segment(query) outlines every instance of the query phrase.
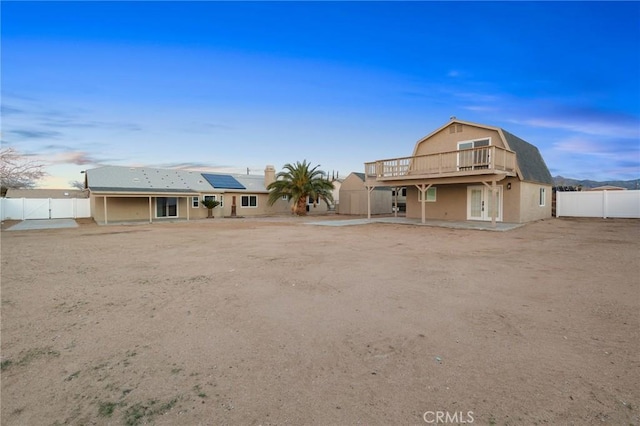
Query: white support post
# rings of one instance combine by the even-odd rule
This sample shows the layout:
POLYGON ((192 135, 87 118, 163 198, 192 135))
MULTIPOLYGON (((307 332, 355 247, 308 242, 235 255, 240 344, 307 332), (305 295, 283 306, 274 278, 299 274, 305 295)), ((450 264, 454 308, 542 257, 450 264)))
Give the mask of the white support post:
POLYGON ((398 192, 400 188, 399 187, 395 187, 394 189, 395 193, 394 202, 394 217, 397 217, 398 215, 398 192))
POLYGON ((107 211, 107 198, 106 194, 103 198, 104 217, 104 224, 106 225, 108 224, 107 211))
POLYGON ((149 223, 152 223, 152 211, 153 213, 152 204, 152 196, 149 196, 149 223))
POLYGON ((492 227, 496 228, 496 215, 498 211, 498 202, 496 180, 492 181, 490 186, 487 182, 482 182, 485 186, 489 188, 491 192, 491 196, 490 205, 493 206, 492 213, 492 227))
POLYGON ((497 181, 493 180, 491 189, 492 195, 492 199, 491 201, 493 206, 492 213, 492 227, 495 228, 496 226, 496 215, 498 210, 497 195, 497 191, 496 182, 497 181))
POLYGON ((190 201, 190 197, 187 196, 186 199, 186 205, 187 217, 187 221, 189 221, 190 215, 190 207, 191 209, 190 201))
POLYGON ((375 187, 371 186, 366 186, 367 192, 367 211, 368 209, 367 217, 369 221, 371 218, 371 193, 375 187))

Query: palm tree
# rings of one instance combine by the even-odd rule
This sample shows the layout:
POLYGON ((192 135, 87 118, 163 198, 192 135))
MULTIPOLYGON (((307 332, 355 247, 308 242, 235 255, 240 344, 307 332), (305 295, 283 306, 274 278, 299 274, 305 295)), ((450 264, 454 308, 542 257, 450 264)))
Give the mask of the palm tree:
POLYGON ((306 202, 308 198, 313 199, 314 207, 319 200, 323 201, 328 205, 333 202, 332 190, 334 189, 333 183, 323 177, 325 173, 321 170, 318 170, 319 165, 311 168, 311 164, 305 160, 301 163, 297 162, 293 165, 288 163, 283 166, 284 171, 280 172, 276 175, 276 180, 268 185, 267 188, 270 192, 268 202, 270 206, 285 196, 293 203, 292 208, 293 213, 299 215, 306 215, 306 202))

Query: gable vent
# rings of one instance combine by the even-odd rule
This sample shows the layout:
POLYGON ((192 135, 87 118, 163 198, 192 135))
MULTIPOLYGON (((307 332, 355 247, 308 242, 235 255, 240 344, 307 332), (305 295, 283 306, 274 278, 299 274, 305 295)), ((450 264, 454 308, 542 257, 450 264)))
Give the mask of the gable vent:
POLYGON ((449 132, 450 134, 459 133, 463 131, 463 125, 461 124, 455 123, 457 124, 451 124, 453 125, 449 126, 449 132))

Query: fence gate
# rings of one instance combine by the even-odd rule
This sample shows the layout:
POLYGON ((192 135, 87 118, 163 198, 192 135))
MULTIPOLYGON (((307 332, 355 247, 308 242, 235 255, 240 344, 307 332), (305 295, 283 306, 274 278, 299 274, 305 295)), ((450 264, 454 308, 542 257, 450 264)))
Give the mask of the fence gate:
POLYGON ((23 219, 50 219, 50 199, 24 199, 23 204, 23 219))

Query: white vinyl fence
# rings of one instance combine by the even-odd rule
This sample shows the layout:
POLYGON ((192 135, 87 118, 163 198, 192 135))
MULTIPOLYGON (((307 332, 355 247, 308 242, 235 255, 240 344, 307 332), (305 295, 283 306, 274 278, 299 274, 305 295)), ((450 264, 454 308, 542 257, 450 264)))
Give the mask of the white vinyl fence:
POLYGON ((615 191, 600 191, 556 192, 556 216, 613 218, 640 218, 640 190, 617 190, 615 191))
POLYGON ((82 218, 86 218, 91 217, 90 206, 90 200, 85 198, 54 199, 0 198, 0 214, 1 220, 9 219, 14 220, 39 219, 82 218))

